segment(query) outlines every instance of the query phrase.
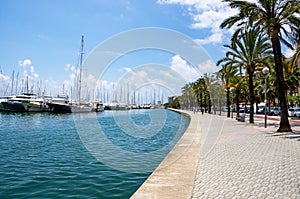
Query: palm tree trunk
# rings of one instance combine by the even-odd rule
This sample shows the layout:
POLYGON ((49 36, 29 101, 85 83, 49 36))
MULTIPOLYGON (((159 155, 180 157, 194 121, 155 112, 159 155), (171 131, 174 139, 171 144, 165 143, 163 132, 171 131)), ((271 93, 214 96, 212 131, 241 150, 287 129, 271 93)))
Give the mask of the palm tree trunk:
POLYGON ((202 97, 203 99, 202 92, 201 90, 200 97, 200 107, 202 111, 203 105, 203 101, 202 97))
POLYGON ((249 68, 248 72, 249 78, 249 85, 250 101, 250 116, 249 121, 250 123, 254 123, 254 91, 253 78, 253 74, 254 70, 252 71, 253 70, 249 68))
POLYGON ((226 95, 227 99, 227 116, 229 119, 230 115, 230 89, 228 88, 226 89, 226 93, 227 97, 226 95))
POLYGON ((276 82, 278 94, 279 102, 280 100, 281 116, 280 125, 278 130, 276 131, 279 132, 292 132, 292 130, 289 123, 288 117, 288 113, 287 102, 286 93, 283 82, 284 82, 283 69, 282 56, 281 51, 281 47, 278 35, 279 31, 274 31, 274 32, 271 39, 274 55, 275 62, 276 78, 276 82))
POLYGON ((238 88, 236 91, 236 113, 237 115, 235 116, 239 117, 240 116, 239 112, 240 114, 240 92, 238 88))

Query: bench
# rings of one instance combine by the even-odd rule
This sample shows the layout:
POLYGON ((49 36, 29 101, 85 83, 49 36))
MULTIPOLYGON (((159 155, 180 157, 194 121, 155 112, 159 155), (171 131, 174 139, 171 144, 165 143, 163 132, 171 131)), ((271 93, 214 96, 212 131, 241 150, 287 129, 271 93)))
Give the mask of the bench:
POLYGON ((242 116, 236 117, 236 120, 241 122, 245 122, 245 114, 240 115, 242 116))

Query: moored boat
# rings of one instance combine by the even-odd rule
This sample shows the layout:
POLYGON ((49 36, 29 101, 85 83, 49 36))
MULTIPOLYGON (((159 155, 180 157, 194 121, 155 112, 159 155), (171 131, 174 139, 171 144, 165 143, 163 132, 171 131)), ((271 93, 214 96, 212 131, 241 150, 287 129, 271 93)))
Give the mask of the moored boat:
POLYGON ((103 103, 95 102, 93 103, 93 107, 92 111, 97 112, 103 112, 104 111, 104 107, 103 103))
POLYGON ((48 105, 47 104, 45 99, 43 98, 39 98, 35 99, 31 99, 29 102, 22 102, 22 104, 27 112, 48 112, 50 110, 48 105))
POLYGON ((71 113, 81 113, 88 112, 92 112, 92 108, 93 109, 91 106, 79 104, 78 105, 76 104, 72 105, 71 106, 71 113))
POLYGON ((26 112, 26 110, 23 104, 23 103, 27 103, 31 100, 36 98, 36 95, 31 93, 24 93, 22 94, 21 94, 1 102, 2 108, 3 111, 12 112, 26 112))
POLYGON ((71 108, 71 112, 73 113, 77 113, 92 112, 93 108, 90 103, 86 102, 82 102, 81 95, 81 91, 82 73, 82 68, 83 54, 84 40, 84 36, 82 36, 81 39, 81 45, 80 58, 78 78, 78 83, 75 84, 76 90, 75 94, 76 98, 74 102, 72 102, 70 106, 71 108))
POLYGON ((123 103, 119 103, 115 101, 112 102, 108 104, 104 106, 106 107, 103 109, 108 110, 128 110, 129 108, 129 106, 127 104, 123 103))
POLYGON ((71 105, 69 103, 68 97, 66 96, 58 96, 54 98, 53 98, 47 102, 47 104, 49 107, 49 111, 55 113, 71 113, 71 105))
POLYGON ((5 111, 5 110, 3 106, 2 102, 7 102, 7 100, 12 98, 14 96, 4 96, 6 97, 1 97, 0 100, 0 111, 5 111))

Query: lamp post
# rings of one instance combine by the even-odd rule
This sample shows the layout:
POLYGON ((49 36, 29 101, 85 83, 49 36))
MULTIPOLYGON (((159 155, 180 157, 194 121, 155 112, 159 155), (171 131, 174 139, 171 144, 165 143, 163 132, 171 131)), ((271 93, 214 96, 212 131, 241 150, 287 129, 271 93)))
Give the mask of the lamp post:
POLYGON ((267 79, 269 72, 269 68, 265 67, 262 71, 265 76, 265 128, 267 128, 267 79))
POLYGON ((232 87, 230 87, 231 97, 231 109, 230 107, 231 113, 231 118, 233 118, 233 104, 234 106, 233 101, 233 96, 234 98, 233 93, 234 88, 232 87))

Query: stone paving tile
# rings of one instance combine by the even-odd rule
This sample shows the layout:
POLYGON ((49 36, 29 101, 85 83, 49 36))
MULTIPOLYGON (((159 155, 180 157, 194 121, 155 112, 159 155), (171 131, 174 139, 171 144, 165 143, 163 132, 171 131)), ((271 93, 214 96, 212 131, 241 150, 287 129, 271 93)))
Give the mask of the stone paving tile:
POLYGON ((206 143, 203 143, 203 151, 206 152, 199 157, 198 169, 193 194, 193 198, 273 198, 293 198, 300 199, 300 134, 275 133, 275 127, 262 128, 261 125, 251 125, 244 123, 239 123, 231 119, 224 119, 221 133, 210 133, 208 127, 206 130, 206 143))

